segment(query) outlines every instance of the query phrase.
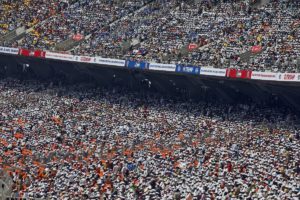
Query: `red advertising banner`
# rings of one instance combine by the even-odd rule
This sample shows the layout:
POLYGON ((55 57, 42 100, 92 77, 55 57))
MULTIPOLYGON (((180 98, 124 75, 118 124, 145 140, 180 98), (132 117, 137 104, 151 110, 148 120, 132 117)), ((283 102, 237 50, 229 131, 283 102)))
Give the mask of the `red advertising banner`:
POLYGON ((228 68, 230 69, 227 69, 226 74, 227 77, 234 78, 249 79, 251 79, 252 71, 248 70, 240 70, 232 68, 228 68))
POLYGON ((34 52, 34 57, 38 57, 45 58, 46 52, 38 50, 37 50, 35 51, 34 52))
POLYGON ((32 51, 25 49, 20 49, 19 51, 19 55, 26 56, 31 56, 36 57, 45 58, 46 52, 38 50, 32 51))
POLYGON ((30 52, 31 54, 30 50, 24 49, 20 49, 19 51, 19 55, 26 56, 30 56, 30 52))

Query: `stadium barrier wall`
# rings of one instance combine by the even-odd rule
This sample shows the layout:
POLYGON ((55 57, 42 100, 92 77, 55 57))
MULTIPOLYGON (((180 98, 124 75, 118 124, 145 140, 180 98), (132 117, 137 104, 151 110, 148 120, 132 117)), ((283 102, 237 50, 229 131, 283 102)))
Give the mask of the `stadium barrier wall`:
POLYGON ((151 70, 158 71, 175 72, 185 74, 201 75, 219 77, 227 77, 233 79, 247 79, 256 80, 271 81, 294 82, 300 82, 300 73, 283 73, 263 72, 247 70, 243 70, 232 68, 222 69, 207 67, 194 66, 178 64, 179 65, 172 64, 150 63, 143 61, 123 60, 119 59, 105 58, 100 57, 78 56, 67 54, 47 51, 37 50, 29 50, 21 48, 17 48, 3 47, 0 46, 0 53, 7 54, 18 55, 22 56, 48 59, 52 59, 65 61, 86 63, 122 67, 132 69, 151 70))

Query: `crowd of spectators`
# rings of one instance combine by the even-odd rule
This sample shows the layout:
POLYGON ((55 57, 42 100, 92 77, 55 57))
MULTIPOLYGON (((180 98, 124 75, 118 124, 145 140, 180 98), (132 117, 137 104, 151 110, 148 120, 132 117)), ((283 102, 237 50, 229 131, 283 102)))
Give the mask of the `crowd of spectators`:
POLYGON ((211 1, 190 1, 186 2, 170 0, 156 0, 151 4, 133 15, 105 29, 99 30, 93 34, 90 38, 75 49, 74 54, 98 55, 106 57, 131 58, 164 63, 180 63, 223 68, 232 67, 264 71, 298 72, 300 63, 299 54, 299 18, 298 11, 300 5, 298 1, 283 1, 273 0, 263 7, 254 8, 249 5, 249 1, 238 1, 232 0, 211 3, 211 1), (245 61, 241 60, 241 55, 251 51, 252 46, 260 46, 263 53, 259 55, 255 54, 245 61), (124 42, 137 40, 141 43, 135 47, 127 49, 121 48, 124 42), (197 48, 189 52, 188 49, 189 44, 196 44, 197 48))
POLYGON ((100 29, 138 9, 151 0, 127 0, 117 1, 105 0, 97 1, 79 0, 71 4, 68 8, 46 20, 38 25, 28 34, 25 37, 18 45, 28 48, 36 48, 41 49, 54 50, 55 45, 67 40, 71 38, 75 35, 81 35, 84 37, 100 29))
POLYGON ((18 197, 49 199, 172 199, 202 200, 207 199, 298 199, 300 194, 300 138, 297 126, 298 117, 285 108, 273 105, 243 104, 229 105, 207 102, 196 102, 159 96, 155 94, 142 94, 119 89, 87 88, 83 86, 57 86, 50 84, 31 82, 22 82, 14 80, 0 80, 0 168, 8 173, 14 182, 13 193, 18 197))
POLYGON ((1 0, 0 13, 1 13, 0 18, 0 36, 7 34, 7 33, 16 29, 20 27, 24 27, 27 29, 43 21, 49 17, 54 15, 58 13, 62 10, 66 8, 68 5, 69 0, 1 0))
POLYGON ((266 9, 268 12, 268 25, 268 33, 265 41, 263 45, 265 49, 261 54, 252 58, 249 63, 250 63, 252 69, 259 70, 271 69, 276 72, 283 72, 287 71, 292 72, 300 72, 300 40, 299 36, 300 32, 300 17, 299 13, 300 3, 299 1, 286 1, 286 3, 280 3, 280 1, 272 1, 272 6, 266 7, 266 9), (277 9, 272 9, 275 7, 277 9))
POLYGON ((180 63, 221 68, 231 67, 263 71, 288 72, 300 72, 300 43, 299 39, 300 21, 299 9, 300 2, 296 0, 269 0, 267 4, 256 7, 252 5, 258 1, 244 0, 146 0, 142 1, 130 0, 123 1, 101 0, 58 1, 60 6, 56 6, 58 2, 52 0, 41 3, 34 0, 19 1, 5 0, 1 12, 0 32, 5 33, 28 22, 27 27, 37 24, 24 38, 14 45, 27 48, 53 50, 56 45, 71 38, 75 35, 81 35, 86 39, 70 52, 75 54, 116 58, 129 58, 146 60, 150 62, 173 63, 180 63), (252 47, 259 47, 261 52, 251 53, 252 47), (188 49, 191 43, 195 49, 188 49))

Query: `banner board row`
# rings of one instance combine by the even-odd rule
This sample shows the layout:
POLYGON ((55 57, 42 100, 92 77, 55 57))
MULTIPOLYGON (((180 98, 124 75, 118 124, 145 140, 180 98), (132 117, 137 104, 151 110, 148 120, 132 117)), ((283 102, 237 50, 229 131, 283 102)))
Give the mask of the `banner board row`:
POLYGON ((5 47, 0 47, 0 53, 24 56, 59 60, 66 61, 86 63, 106 65, 109 66, 125 67, 131 69, 150 70, 171 72, 175 72, 185 74, 202 75, 209 76, 222 77, 226 77, 234 79, 247 79, 258 80, 273 81, 296 82, 300 82, 300 73, 282 73, 266 72, 262 72, 247 70, 243 70, 232 68, 223 69, 208 67, 190 66, 192 65, 172 64, 150 63, 144 61, 126 60, 108 58, 96 57, 82 56, 78 56, 62 53, 52 52, 37 50, 31 50, 15 48, 5 47))
POLYGON ((31 50, 23 49, 19 49, 19 55, 25 56, 29 56, 41 58, 45 58, 46 53, 45 51, 37 50, 31 50))
POLYGON ((64 54, 51 52, 46 52, 46 58, 53 59, 69 61, 78 62, 88 63, 95 64, 99 64, 113 66, 119 66, 124 67, 125 65, 125 60, 114 59, 98 57, 80 56, 76 56, 68 54, 64 54))
POLYGON ((294 82, 300 82, 300 73, 281 73, 263 72, 257 72, 253 71, 252 74, 251 79, 256 80, 260 80, 277 81, 294 82))

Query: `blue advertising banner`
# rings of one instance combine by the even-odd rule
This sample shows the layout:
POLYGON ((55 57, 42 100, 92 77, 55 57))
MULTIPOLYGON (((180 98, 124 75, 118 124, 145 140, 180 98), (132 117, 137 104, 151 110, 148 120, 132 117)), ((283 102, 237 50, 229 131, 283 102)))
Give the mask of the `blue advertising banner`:
POLYGON ((188 66, 182 65, 176 65, 176 72, 182 73, 193 74, 200 74, 200 70, 201 68, 197 66, 192 66, 186 65, 188 66))
POLYGON ((127 60, 126 63, 126 67, 130 68, 131 69, 149 69, 149 63, 145 62, 139 62, 127 60))

